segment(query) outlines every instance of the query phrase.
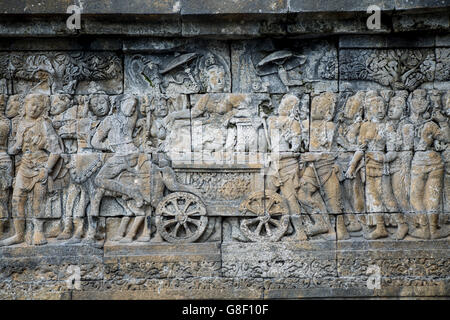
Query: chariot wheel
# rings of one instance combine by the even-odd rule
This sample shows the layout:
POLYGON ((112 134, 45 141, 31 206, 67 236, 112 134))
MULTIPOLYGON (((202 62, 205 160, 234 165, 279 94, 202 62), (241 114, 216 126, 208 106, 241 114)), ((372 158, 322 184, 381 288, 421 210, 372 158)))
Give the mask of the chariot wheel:
POLYGON ((240 225, 241 232, 249 239, 256 242, 279 241, 286 232, 289 225, 289 210, 283 198, 277 193, 271 191, 261 192, 252 193, 245 201, 241 203, 240 211, 244 211, 249 214, 253 214, 255 217, 243 219, 240 225))
POLYGON ((206 208, 205 206, 199 197, 189 193, 183 192, 176 192, 168 195, 161 200, 156 209, 156 224, 157 230, 163 239, 171 243, 189 243, 198 240, 205 230, 207 226, 208 220, 206 208))

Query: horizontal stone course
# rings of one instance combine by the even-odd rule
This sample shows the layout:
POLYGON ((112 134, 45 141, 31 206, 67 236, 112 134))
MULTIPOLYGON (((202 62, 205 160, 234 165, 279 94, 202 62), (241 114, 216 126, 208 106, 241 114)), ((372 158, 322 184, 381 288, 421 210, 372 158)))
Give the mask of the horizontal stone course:
MULTIPOLYGON (((378 0, 374 1, 368 0, 361 1, 343 0, 328 1, 324 0, 257 0, 253 1, 233 0, 210 0, 206 1, 192 0, 157 0, 153 1, 139 0, 130 0, 125 2, 121 0, 108 1, 102 0, 100 1, 87 1, 82 4, 82 13, 92 15, 115 15, 119 14, 134 15, 202 15, 257 14, 315 13, 322 12, 365 12, 370 5, 376 5, 384 11, 403 10, 420 10, 445 8, 450 5, 449 0, 378 0)), ((0 14, 67 14, 67 8, 75 2, 67 0, 3 0, 0 9, 0 14)))

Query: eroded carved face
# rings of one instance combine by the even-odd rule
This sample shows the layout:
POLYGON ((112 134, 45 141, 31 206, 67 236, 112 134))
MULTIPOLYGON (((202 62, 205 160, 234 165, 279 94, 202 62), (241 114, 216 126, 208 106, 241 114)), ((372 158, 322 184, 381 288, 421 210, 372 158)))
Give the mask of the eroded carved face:
POLYGON ((108 114, 110 110, 110 106, 109 99, 107 95, 98 95, 91 98, 89 104, 92 111, 96 116, 100 117, 104 116, 108 114))
POLYGON ((367 118, 372 121, 380 121, 384 119, 386 115, 386 104, 384 100, 381 96, 378 95, 376 91, 371 91, 367 92, 365 101, 366 117, 367 118))
POLYGON ((313 98, 312 103, 312 108, 311 114, 312 120, 322 120, 331 121, 334 117, 336 101, 336 97, 334 93, 330 92, 327 92, 313 98))
POLYGON ((3 117, 4 116, 4 112, 6 107, 6 102, 7 98, 6 95, 0 94, 0 117, 3 117))
POLYGON ((405 100, 401 97, 393 97, 390 102, 389 104, 388 117, 393 120, 399 120, 401 117, 403 113, 405 105, 405 100))
POLYGON ((209 68, 207 72, 208 84, 208 91, 213 92, 221 92, 224 90, 225 84, 225 73, 223 69, 223 68, 216 66, 209 68))
POLYGON ((51 97, 51 105, 50 114, 53 115, 58 115, 67 110, 71 105, 70 96, 66 95, 55 95, 51 97))
POLYGON ((155 102, 155 110, 154 112, 156 117, 163 117, 167 116, 168 112, 168 110, 167 103, 165 99, 157 99, 155 102))
POLYGON ((122 101, 121 106, 121 111, 124 115, 128 117, 134 114, 136 110, 137 102, 136 98, 132 97, 127 97, 126 99, 122 101))
POLYGON ((20 95, 13 95, 9 97, 6 108, 6 112, 5 113, 8 118, 13 118, 19 115, 20 114, 21 104, 21 99, 20 95))
POLYGON ((361 117, 362 107, 362 103, 363 101, 361 95, 357 94, 349 98, 346 104, 345 103, 344 113, 344 117, 348 119, 354 119, 359 118, 361 117))
POLYGON ((426 98, 426 91, 421 89, 417 89, 419 90, 416 90, 411 93, 412 97, 411 96, 410 103, 411 111, 416 114, 421 114, 425 112, 428 108, 429 104, 428 100, 426 98))
POLYGON ((25 107, 26 115, 32 119, 36 119, 41 115, 44 110, 46 101, 45 100, 45 96, 39 95, 28 95, 25 99, 25 107))
POLYGON ((278 112, 280 116, 289 116, 295 108, 298 108, 300 101, 296 96, 292 95, 285 95, 280 103, 279 107, 278 112))

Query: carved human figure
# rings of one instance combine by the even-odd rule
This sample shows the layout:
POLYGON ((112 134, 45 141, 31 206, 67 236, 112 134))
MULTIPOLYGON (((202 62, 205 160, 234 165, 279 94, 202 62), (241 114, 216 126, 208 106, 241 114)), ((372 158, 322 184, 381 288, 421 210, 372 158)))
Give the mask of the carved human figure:
MULTIPOLYGON (((337 144, 345 151, 354 151, 358 149, 358 139, 362 122, 365 93, 364 91, 360 91, 349 97, 345 103, 342 117, 339 121, 338 134, 336 140, 337 144)), ((363 165, 360 165, 355 172, 354 178, 346 179, 343 182, 343 191, 353 212, 360 213, 364 212, 365 208, 364 195, 364 188, 362 170, 363 165)), ((358 231, 362 228, 356 221, 356 217, 353 215, 349 215, 351 221, 348 227, 349 231, 358 231)))
MULTIPOLYGON (((445 149, 442 153, 443 160, 445 164, 444 192, 443 194, 444 200, 444 211, 448 212, 450 205, 450 143, 446 143, 445 149)), ((442 98, 443 110, 445 115, 450 119, 450 91, 447 91, 442 98)))
MULTIPOLYGON (((75 123, 77 118, 77 106, 73 106, 73 102, 70 95, 66 94, 62 94, 58 95, 54 95, 50 96, 50 101, 51 107, 49 112, 52 119, 53 125, 55 129, 59 132, 59 128, 63 126, 68 126, 75 123)), ((76 144, 74 140, 67 137, 62 136, 63 141, 66 153, 76 153, 76 144)))
POLYGON ((235 138, 236 134, 233 130, 227 130, 231 119, 235 118, 250 117, 249 109, 250 99, 246 94, 227 94, 222 101, 217 100, 217 96, 209 94, 205 94, 199 99, 191 110, 187 109, 173 112, 167 116, 168 125, 171 126, 174 120, 179 119, 188 119, 192 118, 194 122, 194 126, 198 123, 194 120, 200 120, 202 126, 206 126, 202 130, 202 134, 200 137, 194 136, 195 140, 193 141, 195 145, 199 144, 196 138, 201 138, 200 144, 201 150, 214 151, 219 151, 231 148, 236 142, 235 138), (203 115, 204 119, 201 118, 203 115))
POLYGON ((9 144, 14 143, 15 141, 16 134, 19 121, 20 121, 23 107, 23 98, 25 98, 21 95, 12 95, 10 96, 9 96, 6 108, 5 114, 11 121, 11 130, 9 138, 9 144))
MULTIPOLYGON (((123 95, 117 102, 119 105, 117 112, 106 117, 99 125, 91 141, 92 145, 95 149, 113 152, 112 156, 108 158, 95 179, 95 184, 104 190, 115 192, 122 196, 134 200, 137 208, 141 208, 144 203, 144 198, 139 188, 135 185, 128 185, 121 182, 118 178, 121 173, 126 171, 132 174, 137 174, 135 167, 137 166, 139 158, 139 151, 132 141, 137 119, 137 107, 138 101, 136 97, 129 95, 123 95)), ((103 190, 97 190, 94 201, 91 203, 92 209, 91 216, 96 217, 99 215, 101 200, 104 194, 103 190)), ((88 232, 88 238, 95 237, 96 229, 93 225, 88 232)))
POLYGON ((168 108, 166 99, 162 97, 154 97, 152 103, 152 115, 149 126, 149 131, 150 139, 154 142, 152 143, 159 152, 165 149, 164 144, 167 134, 167 122, 168 108))
POLYGON ((405 116, 406 102, 408 95, 407 91, 397 91, 394 96, 390 98, 388 113, 388 124, 393 130, 388 131, 388 140, 393 141, 394 151, 398 151, 398 156, 390 164, 390 173, 392 189, 394 195, 398 206, 403 212, 396 214, 397 230, 395 238, 399 240, 403 239, 406 235, 409 228, 403 213, 410 212, 409 198, 410 188, 410 172, 412 156, 414 130, 413 126, 405 116))
POLYGON ((25 113, 19 123, 17 131, 15 144, 9 147, 9 154, 22 154, 22 158, 16 176, 12 199, 12 209, 15 231, 15 235, 0 242, 0 246, 10 245, 23 242, 25 234, 25 213, 28 196, 32 202, 32 210, 31 215, 33 219, 34 230, 33 241, 34 245, 41 245, 47 243, 44 233, 44 219, 45 211, 43 207, 46 197, 48 180, 52 178, 49 175, 60 157, 63 150, 62 143, 55 131, 50 121, 45 115, 45 110, 49 104, 49 97, 45 95, 41 95, 32 94, 26 96, 24 103, 25 105, 25 113))
POLYGON ((270 141, 271 154, 270 152, 271 161, 269 171, 271 174, 267 175, 266 184, 266 189, 276 191, 279 189, 282 196, 286 199, 290 212, 293 217, 292 221, 296 230, 296 235, 298 240, 306 240, 306 236, 299 220, 294 216, 299 216, 302 211, 298 202, 297 195, 300 180, 298 158, 301 146, 301 134, 302 132, 299 120, 295 115, 298 111, 300 99, 294 95, 287 94, 283 96, 278 108, 278 115, 268 117, 268 137, 270 141))
POLYGON ((12 161, 10 157, 7 152, 8 141, 8 137, 10 132, 10 120, 5 117, 5 112, 7 96, 5 95, 0 95, 0 239, 2 236, 4 231, 4 227, 9 217, 9 205, 10 189, 12 185, 13 175, 13 166, 12 161))
POLYGON ((97 152, 93 152, 91 144, 91 139, 94 134, 99 123, 98 119, 106 116, 110 110, 110 101, 108 96, 104 95, 93 95, 84 99, 87 109, 80 113, 85 113, 83 118, 79 119, 74 123, 70 122, 60 128, 59 132, 65 137, 69 137, 77 140, 78 149, 78 153, 71 155, 70 161, 68 166, 71 178, 71 182, 67 190, 66 202, 63 231, 58 236, 58 240, 69 240, 68 243, 80 243, 83 236, 84 219, 87 214, 89 222, 88 241, 92 241, 95 233, 93 230, 95 223, 91 214, 93 206, 87 211, 88 205, 95 203, 94 199, 96 186, 94 185, 93 178, 94 174, 100 169, 103 163, 103 157, 97 152), (75 205, 78 198, 79 200, 77 211, 75 205), (88 110, 92 112, 92 116, 87 114, 88 110))
MULTIPOLYGON (((411 171, 411 195, 410 200, 412 208, 418 216, 419 220, 419 227, 409 232, 412 236, 424 239, 435 239, 447 236, 449 232, 439 226, 439 219, 440 205, 443 186, 444 164, 440 154, 435 149, 435 143, 439 141, 445 142, 449 142, 450 136, 450 131, 447 118, 436 108, 433 110, 432 119, 424 119, 424 116, 427 112, 430 106, 430 99, 427 99, 427 94, 425 90, 417 89, 410 94, 408 101, 411 112, 410 119, 414 127, 414 156, 412 160, 411 171)), ((437 100, 441 97, 432 97, 433 100, 437 100)))
POLYGON ((395 129, 384 121, 386 113, 386 103, 384 99, 374 91, 367 91, 365 100, 366 116, 367 120, 361 126, 358 142, 360 150, 356 151, 345 175, 348 179, 354 177, 357 168, 362 160, 365 150, 366 184, 366 193, 367 207, 369 212, 375 214, 376 229, 370 233, 363 235, 368 239, 376 239, 386 237, 389 235, 386 229, 382 212, 398 212, 396 201, 393 196, 389 172, 389 165, 397 156, 391 141, 387 139, 395 129))
POLYGON ((318 207, 317 202, 314 198, 315 194, 319 192, 323 204, 318 211, 323 211, 324 207, 326 212, 314 215, 315 225, 308 231, 311 235, 327 233, 326 237, 332 239, 336 237, 339 239, 348 239, 349 235, 342 215, 343 209, 341 198, 342 192, 338 176, 339 168, 336 162, 337 154, 330 152, 335 142, 335 137, 337 130, 336 124, 333 121, 337 99, 336 94, 332 92, 326 92, 312 98, 311 107, 310 146, 313 150, 319 150, 322 152, 302 154, 301 159, 304 170, 302 177, 301 199, 312 206, 318 207), (336 223, 337 227, 337 236, 329 221, 328 213, 338 214, 336 223))
POLYGON ((211 53, 206 56, 205 61, 205 70, 204 70, 206 85, 206 92, 223 92, 225 87, 225 69, 216 61, 218 60, 211 53))

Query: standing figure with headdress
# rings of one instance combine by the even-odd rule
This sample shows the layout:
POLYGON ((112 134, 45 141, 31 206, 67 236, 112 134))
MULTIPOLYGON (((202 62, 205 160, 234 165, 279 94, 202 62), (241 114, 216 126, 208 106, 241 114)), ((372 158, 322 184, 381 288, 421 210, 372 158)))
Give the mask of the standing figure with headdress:
MULTIPOLYGON (((436 239, 448 236, 449 232, 439 227, 439 216, 443 186, 444 164, 441 156, 436 150, 436 143, 440 141, 445 142, 450 142, 450 130, 447 118, 437 109, 434 110, 431 119, 424 119, 429 117, 428 111, 430 104, 430 99, 427 98, 427 92, 421 89, 417 89, 410 94, 408 101, 410 107, 411 113, 410 119, 414 126, 414 154, 411 167, 411 195, 410 200, 412 208, 418 216, 419 220, 419 226, 408 233, 412 236, 423 239, 436 239)), ((437 100, 436 97, 431 97, 437 100)))
POLYGON ((4 114, 6 105, 6 95, 0 95, 0 237, 2 236, 4 229, 4 225, 9 217, 9 203, 10 189, 12 185, 13 175, 13 165, 10 157, 7 152, 8 136, 10 132, 10 120, 6 118, 4 114))
POLYGON ((25 107, 24 114, 18 124, 15 144, 9 147, 9 154, 21 154, 22 158, 18 168, 12 198, 13 218, 15 230, 15 235, 0 242, 0 246, 10 245, 24 242, 25 238, 25 216, 27 200, 29 197, 32 202, 32 210, 31 215, 34 227, 33 244, 38 245, 42 245, 47 243, 44 233, 45 203, 47 188, 52 179, 50 175, 53 169, 57 163, 63 150, 62 142, 56 133, 50 120, 44 113, 49 105, 49 99, 48 95, 30 94, 25 97, 25 107))

